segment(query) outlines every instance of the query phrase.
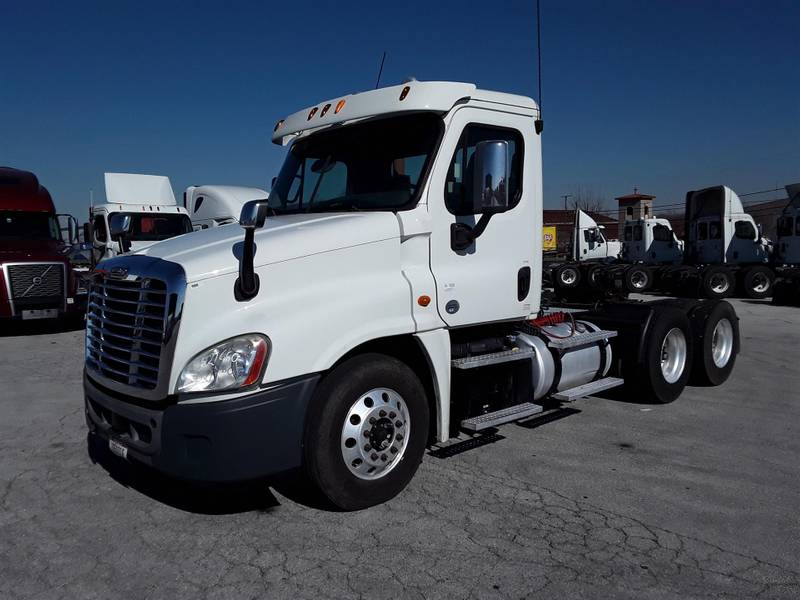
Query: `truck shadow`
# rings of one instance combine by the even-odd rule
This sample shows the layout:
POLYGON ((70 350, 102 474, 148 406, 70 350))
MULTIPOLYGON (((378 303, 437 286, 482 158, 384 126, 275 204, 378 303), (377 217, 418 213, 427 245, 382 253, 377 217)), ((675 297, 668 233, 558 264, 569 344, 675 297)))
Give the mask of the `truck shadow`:
POLYGON ((126 461, 112 454, 102 440, 95 435, 87 434, 87 452, 92 462, 103 468, 115 481, 152 499, 177 509, 196 514, 213 515, 223 515, 257 511, 268 512, 281 505, 265 482, 250 482, 242 484, 211 485, 201 484, 172 479, 154 470, 133 461, 126 461))
POLYGON ((20 321, 14 320, 4 324, 0 331, 0 337, 32 336, 41 335, 47 335, 83 330, 85 325, 83 316, 78 317, 55 319, 48 319, 28 321, 20 321))

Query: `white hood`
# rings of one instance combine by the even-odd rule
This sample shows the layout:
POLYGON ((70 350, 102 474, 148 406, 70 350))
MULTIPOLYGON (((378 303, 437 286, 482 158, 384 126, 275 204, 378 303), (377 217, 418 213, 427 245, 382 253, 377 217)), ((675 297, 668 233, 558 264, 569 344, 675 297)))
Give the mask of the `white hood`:
MULTIPOLYGON (((254 268, 312 255, 399 237, 400 233, 399 224, 395 214, 388 212, 362 212, 358 213, 318 213, 290 215, 268 218, 264 227, 255 232, 256 253, 254 260, 254 268)), ((186 272, 187 281, 192 282, 238 271, 244 232, 243 228, 230 226, 201 230, 157 243, 136 253, 159 258, 180 264, 186 272)))

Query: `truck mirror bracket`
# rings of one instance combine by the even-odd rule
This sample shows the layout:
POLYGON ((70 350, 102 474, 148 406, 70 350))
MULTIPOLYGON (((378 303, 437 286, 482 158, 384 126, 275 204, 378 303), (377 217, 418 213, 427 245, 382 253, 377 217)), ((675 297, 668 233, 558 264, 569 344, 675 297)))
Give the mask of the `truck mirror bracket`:
POLYGON ((451 224, 451 249, 458 252, 465 250, 485 231, 489 221, 494 213, 492 212, 484 212, 481 216, 474 228, 464 223, 457 222, 451 224))
POLYGON ((242 248, 242 253, 239 264, 239 276, 236 280, 234 286, 234 296, 237 301, 242 302, 248 301, 257 295, 260 287, 259 277, 254 271, 253 261, 255 252, 254 231, 254 227, 246 227, 244 240, 242 248))

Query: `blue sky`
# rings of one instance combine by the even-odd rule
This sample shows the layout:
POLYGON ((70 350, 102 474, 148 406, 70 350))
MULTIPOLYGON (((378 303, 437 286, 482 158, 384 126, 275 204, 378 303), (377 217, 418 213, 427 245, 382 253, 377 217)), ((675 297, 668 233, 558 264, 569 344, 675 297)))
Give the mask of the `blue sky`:
MULTIPOLYGON (((222 2, 6 2, 0 8, 3 31, 0 42, 0 164, 33 170, 52 192, 58 208, 84 218, 90 187, 102 199, 104 170, 169 175, 178 195, 189 184, 216 183, 266 186, 282 162, 284 150, 268 141, 275 120, 325 98, 373 87, 382 51, 388 52, 382 83, 397 83, 406 77, 470 81, 487 88, 535 96, 535 3, 495 1, 488 3, 454 2, 274 3, 222 2)), ((800 1, 670 0, 589 2, 542 0, 543 38, 544 179, 546 206, 553 207, 579 186, 609 198, 630 192, 634 186, 657 196, 657 203, 680 202, 686 190, 725 182, 742 194, 800 180, 800 1)))

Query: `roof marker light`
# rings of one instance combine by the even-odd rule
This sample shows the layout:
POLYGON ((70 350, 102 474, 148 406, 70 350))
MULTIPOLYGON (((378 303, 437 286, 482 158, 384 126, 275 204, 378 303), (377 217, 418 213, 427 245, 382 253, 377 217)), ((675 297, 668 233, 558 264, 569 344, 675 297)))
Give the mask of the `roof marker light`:
POLYGON ((337 104, 335 109, 334 114, 338 114, 343 107, 345 106, 346 100, 342 98, 337 104))
POLYGON ((400 95, 399 100, 402 101, 405 99, 408 94, 410 90, 410 86, 405 86, 402 90, 400 95))
POLYGON ((282 119, 278 121, 275 126, 273 132, 275 132, 284 124, 284 120, 282 119))
POLYGON ((326 113, 327 113, 331 106, 330 102, 323 107, 323 108, 320 114, 320 118, 324 117, 326 113))
POLYGON ((311 120, 314 116, 318 110, 318 107, 313 107, 315 108, 312 108, 308 115, 307 120, 311 120))

